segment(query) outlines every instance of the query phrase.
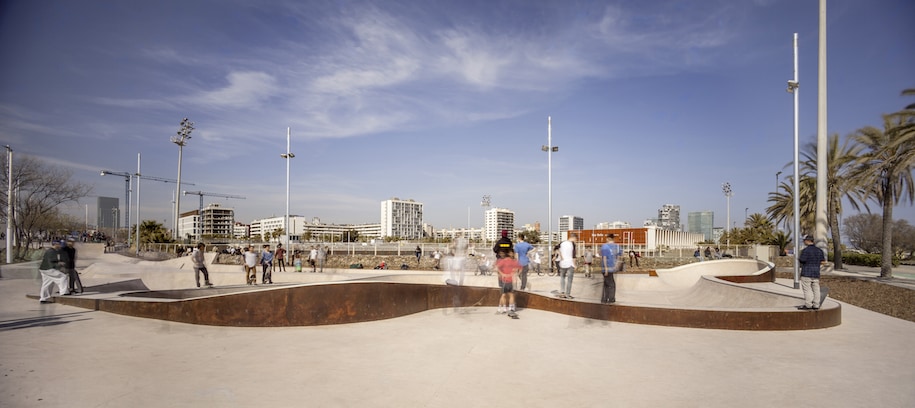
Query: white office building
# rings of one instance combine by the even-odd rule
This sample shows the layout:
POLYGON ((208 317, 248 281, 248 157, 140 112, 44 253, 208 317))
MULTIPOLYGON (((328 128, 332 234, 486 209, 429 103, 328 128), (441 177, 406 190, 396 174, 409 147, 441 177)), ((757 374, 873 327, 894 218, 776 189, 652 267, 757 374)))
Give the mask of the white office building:
POLYGON ((502 208, 491 208, 485 212, 485 224, 484 228, 487 241, 496 241, 501 238, 501 231, 506 230, 509 238, 514 239, 514 212, 510 210, 502 208))
POLYGON ((400 200, 397 197, 380 202, 380 221, 382 237, 394 237, 402 239, 419 239, 423 238, 423 204, 412 200, 400 200))
POLYGON ((583 219, 584 218, 570 215, 565 215, 559 218, 558 229, 561 235, 565 233, 570 230, 584 230, 584 224, 583 219))

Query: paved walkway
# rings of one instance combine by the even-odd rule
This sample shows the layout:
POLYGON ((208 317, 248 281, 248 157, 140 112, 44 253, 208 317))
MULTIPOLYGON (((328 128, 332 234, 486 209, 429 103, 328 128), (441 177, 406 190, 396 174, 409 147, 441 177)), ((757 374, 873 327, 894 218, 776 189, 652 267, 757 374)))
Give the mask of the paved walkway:
POLYGON ((121 316, 56 304, 42 305, 24 296, 38 291, 36 280, 0 279, 0 407, 159 407, 286 406, 451 407, 488 406, 547 407, 612 406, 641 407, 784 407, 816 405, 835 407, 915 407, 915 356, 912 352, 915 324, 843 304, 843 325, 829 329, 785 332, 759 332, 672 328, 589 320, 536 310, 522 310, 520 320, 512 320, 483 307, 429 311, 392 320, 335 326, 291 328, 236 328, 199 326, 121 316))

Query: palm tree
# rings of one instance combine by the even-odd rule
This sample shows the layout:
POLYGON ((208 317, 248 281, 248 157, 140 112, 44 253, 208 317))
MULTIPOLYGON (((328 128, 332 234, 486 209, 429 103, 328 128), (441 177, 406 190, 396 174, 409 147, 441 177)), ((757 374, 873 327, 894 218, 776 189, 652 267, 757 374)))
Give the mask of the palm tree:
MULTIPOLYGON (((773 203, 766 209, 769 219, 776 224, 789 221, 794 219, 794 211, 793 207, 794 197, 794 184, 793 177, 789 177, 786 182, 782 182, 779 187, 780 191, 770 193, 770 197, 767 201, 773 203)), ((810 231, 815 224, 815 195, 816 179, 807 175, 802 174, 799 189, 799 210, 802 215, 800 219, 800 231, 810 231)), ((793 225, 788 229, 793 229, 793 225)))
MULTIPOLYGON (((877 190, 874 194, 875 200, 883 206, 883 231, 881 265, 881 278, 892 278, 892 261, 893 209, 896 204, 907 199, 910 204, 915 200, 915 183, 912 172, 915 167, 915 109, 905 109, 899 112, 884 116, 883 130, 870 126, 858 130, 855 135, 855 140, 866 148, 858 161, 862 166, 861 172, 862 182, 876 186, 877 190)), ((904 90, 902 95, 915 95, 915 89, 904 90)))
MULTIPOLYGON (((841 246, 841 236, 838 221, 839 217, 842 212, 842 202, 844 197, 859 212, 862 204, 869 211, 866 201, 868 190, 874 184, 864 184, 862 179, 855 175, 855 161, 863 150, 863 146, 855 144, 848 145, 852 138, 846 138, 840 145, 839 134, 833 134, 828 137, 827 144, 827 215, 832 238, 835 269, 843 269, 841 246)), ((803 174, 815 173, 817 166, 817 143, 811 142, 805 145, 801 153, 803 158, 800 164, 803 174)))

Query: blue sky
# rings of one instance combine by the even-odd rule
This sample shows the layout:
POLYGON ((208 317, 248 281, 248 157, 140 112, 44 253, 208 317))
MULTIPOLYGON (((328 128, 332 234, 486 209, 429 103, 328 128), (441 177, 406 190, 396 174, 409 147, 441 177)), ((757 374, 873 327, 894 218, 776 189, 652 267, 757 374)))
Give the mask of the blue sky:
MULTIPOLYGON (((548 221, 547 156, 539 148, 547 142, 547 117, 552 117, 552 142, 561 148, 552 160, 553 218, 568 214, 584 217, 585 227, 619 219, 639 226, 665 203, 680 205, 684 225, 687 212, 714 210, 716 226, 725 226, 727 207, 721 183, 732 185, 731 220, 740 226, 746 213, 764 212, 778 172, 789 176, 793 149, 793 97, 784 91, 793 66, 792 35, 799 34, 801 144, 816 137, 818 0, 587 1, 294 1, 212 0, 137 2, 114 1, 8 1, 0 4, 0 143, 11 145, 17 155, 31 155, 71 171, 74 178, 93 185, 93 195, 124 198, 123 178, 98 176, 101 169, 135 173, 140 152, 143 175, 176 179, 179 148, 169 140, 185 116, 197 125, 183 153, 182 180, 196 184, 182 189, 246 196, 246 200, 204 199, 234 208, 239 222, 284 214, 286 127, 292 128, 291 213, 332 223, 379 222, 379 201, 396 197, 425 203, 425 221, 439 228, 482 225, 481 196, 492 195, 492 205, 515 210, 517 225, 548 221)), ((915 2, 832 0, 828 4, 828 130, 844 136, 866 125, 881 126, 881 116, 914 101, 899 96, 902 89, 915 87, 915 26, 911 25, 915 2)), ((173 225, 172 183, 143 182, 142 217, 173 225)), ((95 214, 94 196, 66 208, 75 215, 95 214)), ((907 204, 896 208, 895 215, 915 223, 915 209, 907 204)), ((181 212, 197 208, 198 196, 181 197, 181 212)))

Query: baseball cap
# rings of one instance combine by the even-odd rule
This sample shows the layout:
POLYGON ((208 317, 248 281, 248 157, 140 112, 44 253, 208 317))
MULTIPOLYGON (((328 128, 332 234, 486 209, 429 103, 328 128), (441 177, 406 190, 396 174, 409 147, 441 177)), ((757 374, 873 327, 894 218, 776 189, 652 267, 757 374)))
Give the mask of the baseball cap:
POLYGON ((803 240, 806 241, 814 242, 814 240, 813 236, 809 235, 806 235, 803 240))

